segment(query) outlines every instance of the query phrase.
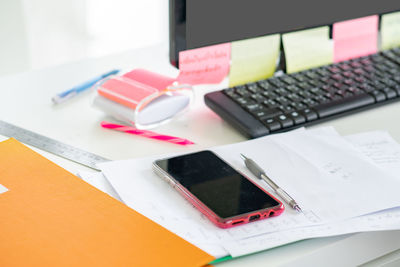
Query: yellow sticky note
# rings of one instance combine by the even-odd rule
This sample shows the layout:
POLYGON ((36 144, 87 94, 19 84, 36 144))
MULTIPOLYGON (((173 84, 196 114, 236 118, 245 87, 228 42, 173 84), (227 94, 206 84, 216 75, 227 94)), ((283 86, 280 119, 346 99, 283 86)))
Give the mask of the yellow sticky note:
POLYGON ((282 37, 285 53, 287 73, 291 73, 333 63, 333 41, 329 39, 329 27, 327 26, 284 34, 282 37))
POLYGON ((279 54, 280 42, 280 35, 278 34, 232 42, 231 49, 231 66, 229 76, 229 85, 230 87, 267 78, 273 76, 279 54))
POLYGON ((394 12, 396 13, 387 14, 382 16, 381 23, 381 49, 384 50, 389 49, 400 46, 400 12, 394 12))

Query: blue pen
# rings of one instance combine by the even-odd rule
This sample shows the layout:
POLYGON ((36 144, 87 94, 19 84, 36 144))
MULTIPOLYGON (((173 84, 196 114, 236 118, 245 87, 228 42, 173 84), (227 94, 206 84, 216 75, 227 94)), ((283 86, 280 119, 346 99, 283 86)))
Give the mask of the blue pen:
POLYGON ((52 100, 54 104, 58 104, 63 102, 90 88, 95 84, 101 80, 111 75, 113 75, 118 74, 120 70, 113 70, 111 71, 106 73, 102 75, 96 77, 79 85, 68 90, 58 94, 52 98, 52 100))

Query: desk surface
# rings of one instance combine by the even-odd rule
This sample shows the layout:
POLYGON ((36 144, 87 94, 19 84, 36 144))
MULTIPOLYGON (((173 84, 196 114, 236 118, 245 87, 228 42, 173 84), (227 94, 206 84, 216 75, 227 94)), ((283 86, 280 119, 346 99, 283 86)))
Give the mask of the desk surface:
MULTIPOLYGON (((166 125, 156 128, 157 132, 188 138, 197 144, 191 147, 184 147, 103 129, 99 125, 101 120, 106 119, 104 114, 91 106, 96 92, 87 92, 59 106, 54 106, 50 100, 53 95, 76 85, 99 74, 115 68, 126 70, 137 68, 144 68, 173 76, 177 74, 177 70, 168 64, 168 49, 163 46, 156 46, 97 59, 91 59, 36 71, 27 72, 5 77, 0 77, 1 91, 2 96, 0 100, 0 119, 113 160, 126 159, 173 152, 185 152, 246 140, 242 136, 205 106, 202 100, 202 95, 206 92, 223 87, 227 83, 216 86, 205 86, 195 87, 197 100, 193 109, 183 116, 166 125)), ((398 121, 398 114, 400 114, 400 103, 395 103, 380 108, 363 112, 325 123, 320 125, 332 125, 342 134, 348 134, 371 130, 387 130, 400 143, 400 127, 398 121)), ((351 236, 346 236, 314 239, 300 242, 221 264, 221 266, 265 266, 267 262, 274 266, 291 262, 330 246, 346 238, 355 238, 351 236)), ((89 169, 45 152, 38 151, 74 174, 81 170, 89 169)), ((369 240, 374 247, 374 235, 367 233, 355 235, 359 244, 369 240)), ((400 231, 393 231, 398 237, 400 231)), ((378 238, 385 235, 377 234, 378 238)))

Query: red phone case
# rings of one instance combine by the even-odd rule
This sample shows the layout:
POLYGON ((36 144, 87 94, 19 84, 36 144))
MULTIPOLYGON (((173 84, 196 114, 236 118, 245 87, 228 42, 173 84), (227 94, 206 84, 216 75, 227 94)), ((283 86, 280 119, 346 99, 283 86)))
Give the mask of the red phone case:
POLYGON ((195 196, 178 182, 176 181, 155 164, 153 166, 155 171, 158 175, 164 179, 173 187, 185 198, 192 204, 201 212, 211 221, 217 226, 221 228, 228 228, 259 220, 279 216, 284 210, 284 206, 281 201, 276 198, 268 192, 254 182, 246 176, 244 174, 240 173, 242 175, 269 196, 279 203, 277 206, 270 208, 255 211, 227 218, 221 218, 210 209, 204 204, 195 196))

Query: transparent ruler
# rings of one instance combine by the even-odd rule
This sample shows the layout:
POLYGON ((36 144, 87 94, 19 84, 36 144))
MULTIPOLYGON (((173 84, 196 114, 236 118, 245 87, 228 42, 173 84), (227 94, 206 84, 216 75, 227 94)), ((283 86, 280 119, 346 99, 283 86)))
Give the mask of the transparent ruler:
POLYGON ((61 142, 36 133, 30 131, 13 125, 6 122, 0 120, 0 135, 11 137, 21 142, 51 153, 64 158, 83 165, 91 168, 97 170, 99 170, 96 164, 98 163, 110 161, 110 160, 80 149, 63 143, 61 142))

